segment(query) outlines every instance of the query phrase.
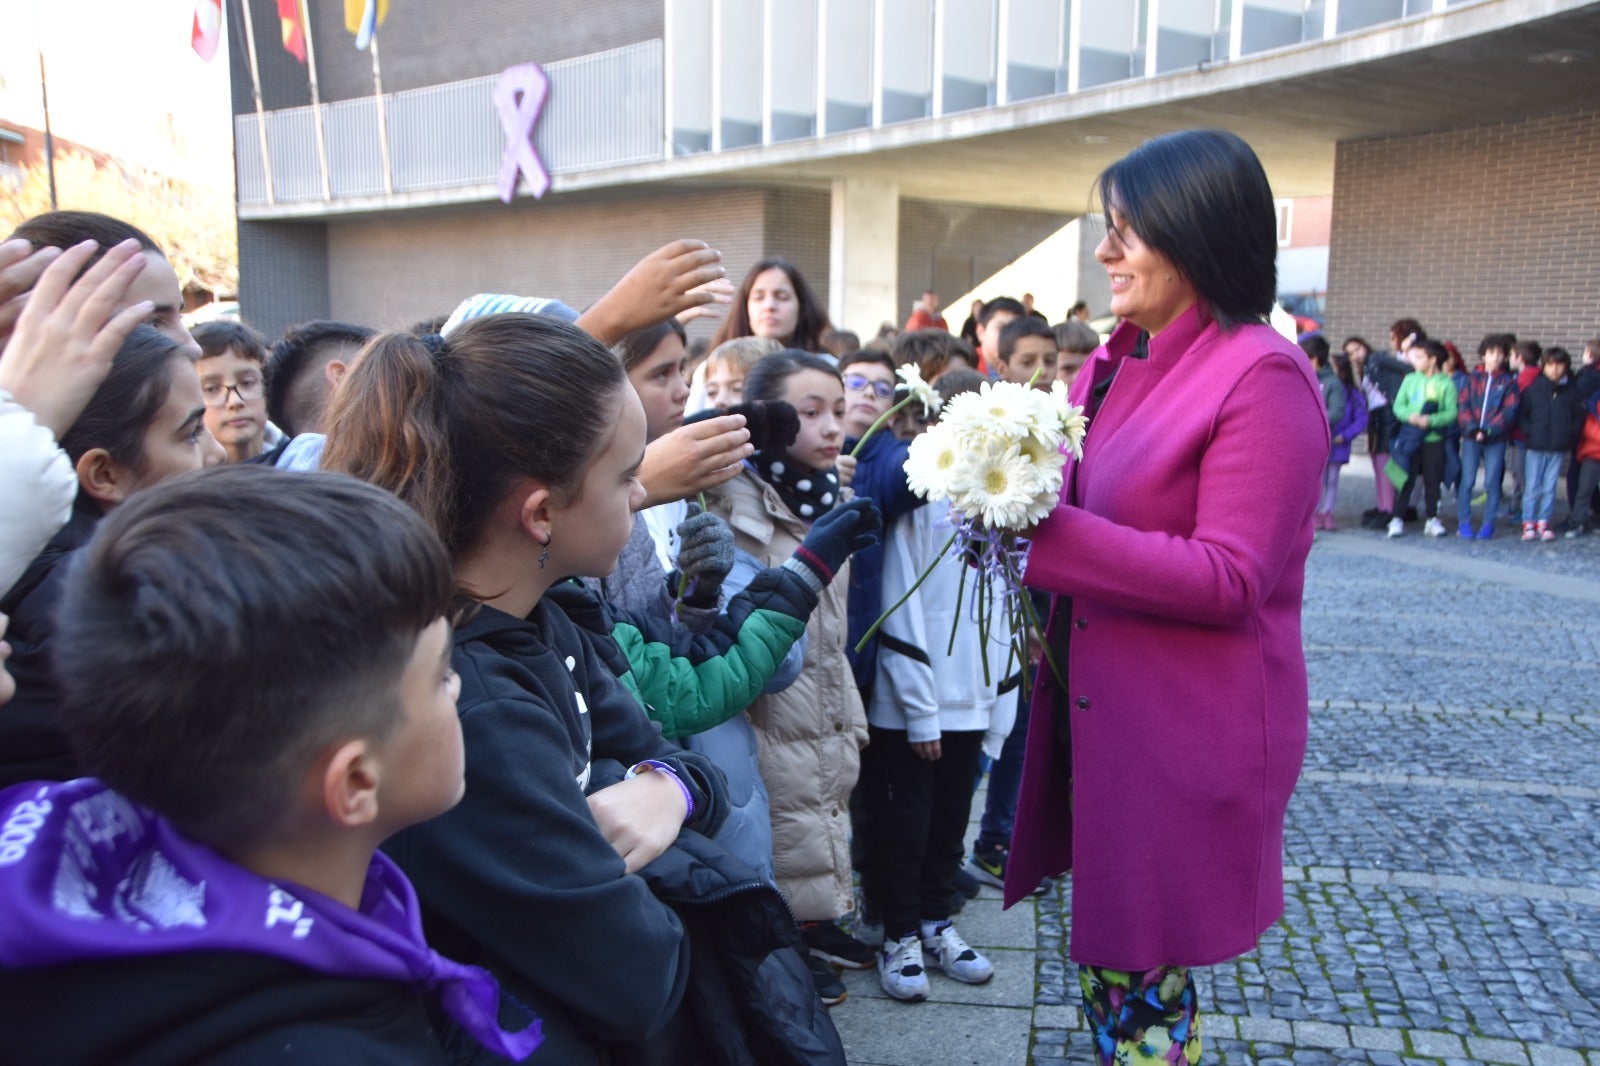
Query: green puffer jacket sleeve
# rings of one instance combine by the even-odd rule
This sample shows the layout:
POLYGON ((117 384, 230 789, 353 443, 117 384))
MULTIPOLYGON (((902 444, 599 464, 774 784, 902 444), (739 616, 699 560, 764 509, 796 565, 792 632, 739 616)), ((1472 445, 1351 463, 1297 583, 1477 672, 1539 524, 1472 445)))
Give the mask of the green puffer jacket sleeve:
POLYGON ((548 593, 559 597, 566 612, 592 633, 608 633, 611 640, 594 642, 619 679, 636 696, 666 737, 675 739, 703 732, 734 717, 756 700, 795 642, 802 636, 819 596, 798 574, 784 567, 771 567, 758 574, 746 589, 733 597, 708 631, 699 634, 652 616, 613 607, 572 584, 559 585, 548 593))

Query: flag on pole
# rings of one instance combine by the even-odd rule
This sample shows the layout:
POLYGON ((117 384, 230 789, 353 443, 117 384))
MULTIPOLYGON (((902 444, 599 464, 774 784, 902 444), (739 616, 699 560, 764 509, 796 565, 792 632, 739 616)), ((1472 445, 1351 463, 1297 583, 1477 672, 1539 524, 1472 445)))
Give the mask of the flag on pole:
POLYGON ((355 47, 359 50, 367 50, 378 28, 386 17, 389 5, 388 0, 344 0, 345 20, 346 30, 356 36, 355 47))
POLYGON ((191 35, 191 43, 194 50, 202 60, 209 63, 213 59, 219 44, 223 21, 222 0, 196 0, 191 35))
POLYGON ((281 25, 282 43, 285 50, 303 64, 307 61, 303 20, 300 0, 277 0, 277 9, 281 25))

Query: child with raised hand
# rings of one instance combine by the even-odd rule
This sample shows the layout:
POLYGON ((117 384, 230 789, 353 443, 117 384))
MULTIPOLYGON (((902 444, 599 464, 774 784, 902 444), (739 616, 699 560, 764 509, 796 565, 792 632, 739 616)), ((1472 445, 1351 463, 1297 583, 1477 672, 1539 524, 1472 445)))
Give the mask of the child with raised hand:
MULTIPOLYGON (((836 579, 821 593, 821 603, 809 618, 803 666, 793 685, 755 700, 748 712, 759 740, 760 770, 770 798, 777 881, 814 950, 860 969, 871 965, 872 949, 843 934, 832 922, 849 911, 853 903, 847 801, 859 773, 860 751, 867 739, 865 714, 846 655, 846 581, 836 579)), ((735 478, 708 495, 708 507, 733 526, 737 548, 757 566, 780 564, 800 549, 812 526, 839 505, 840 488, 834 467, 844 440, 845 393, 839 371, 823 357, 797 350, 784 350, 764 357, 750 372, 743 389, 746 400, 787 403, 799 412, 800 430, 792 445, 758 451, 735 478)), ((844 999, 842 984, 827 966, 812 962, 819 993, 830 1003, 844 999)))
POLYGON ((535 1019, 508 1006, 509 1032, 495 1025, 497 989, 486 972, 441 958, 424 943, 415 893, 394 864, 374 850, 391 832, 452 807, 462 794, 462 755, 446 614, 453 592, 448 558, 424 524, 391 496, 347 478, 240 466, 167 482, 116 509, 85 549, 63 592, 55 657, 65 696, 60 717, 89 776, 63 784, 24 783, 0 794, 0 893, 8 902, 0 930, 0 990, 8 1006, 7 1049, 21 1060, 60 1062, 444 1062, 429 1020, 430 1000, 497 1055, 520 1060, 539 1042, 535 1019))
MULTIPOLYGON (((981 984, 993 977, 993 965, 964 941, 950 920, 952 888, 963 857, 963 843, 981 751, 996 759, 1016 717, 1016 696, 1022 663, 1008 662, 1009 648, 995 640, 984 650, 975 613, 956 607, 972 572, 961 557, 942 553, 952 531, 948 505, 923 503, 889 530, 883 554, 883 599, 901 604, 880 629, 876 683, 867 709, 873 756, 864 767, 861 784, 869 839, 864 849, 863 892, 883 920, 884 942, 876 960, 883 989, 896 1000, 919 1001, 929 998, 928 964, 961 983, 981 984)), ((1003 633, 1001 590, 991 582, 989 628, 1003 633)), ((956 375, 941 377, 936 385, 946 402, 961 391, 976 391, 982 379, 974 371, 966 388, 946 388, 956 375)))
POLYGON ((85 544, 103 516, 138 493, 176 475, 222 462, 222 450, 204 427, 200 385, 190 353, 172 338, 143 324, 133 329, 119 348, 103 381, 59 441, 76 474, 76 491, 71 516, 0 600, 0 611, 11 617, 12 671, 19 693, 0 719, 0 787, 27 780, 66 780, 78 775, 79 767, 55 718, 61 695, 49 665, 55 610, 66 573, 65 563, 85 544))
MULTIPOLYGON (((448 337, 386 334, 371 341, 335 391, 324 464, 393 491, 422 515, 451 553, 461 605, 451 661, 462 677, 459 704, 466 754, 467 797, 448 814, 400 833, 384 847, 414 879, 433 936, 456 955, 482 961, 511 993, 541 1014, 546 1039, 534 1062, 598 1063, 650 1053, 665 1061, 693 1061, 707 1041, 727 1036, 697 1027, 707 991, 691 966, 692 957, 718 958, 720 943, 691 945, 683 917, 657 895, 694 894, 684 875, 690 852, 703 876, 693 888, 725 890, 725 899, 700 898, 698 936, 740 935, 741 955, 719 954, 727 967, 765 965, 762 1001, 737 1004, 755 1014, 789 1011, 789 1048, 772 1060, 842 1058, 837 1035, 812 996, 792 943, 772 938, 782 906, 773 889, 711 841, 727 813, 722 775, 708 761, 667 741, 635 696, 650 685, 630 679, 604 603, 570 578, 609 574, 632 531, 646 434, 645 413, 617 358, 592 337, 539 315, 504 314, 467 321, 448 337)), ((745 1025, 743 1036, 764 1049, 749 1014, 723 1009, 745 1025)), ((699 676, 691 669, 674 674, 684 691, 699 676)), ((723 996, 751 994, 756 982, 740 982, 723 996)))
POLYGON ((1459 537, 1464 538, 1491 539, 1500 505, 1509 434, 1515 426, 1520 393, 1514 378, 1508 371, 1508 359, 1515 342, 1506 334, 1485 335, 1479 347, 1480 366, 1471 373, 1467 384, 1458 391, 1458 422, 1461 432, 1461 453, 1462 469, 1458 495, 1459 537), (1480 465, 1483 469, 1486 502, 1481 523, 1475 533, 1471 519, 1473 489, 1480 465))

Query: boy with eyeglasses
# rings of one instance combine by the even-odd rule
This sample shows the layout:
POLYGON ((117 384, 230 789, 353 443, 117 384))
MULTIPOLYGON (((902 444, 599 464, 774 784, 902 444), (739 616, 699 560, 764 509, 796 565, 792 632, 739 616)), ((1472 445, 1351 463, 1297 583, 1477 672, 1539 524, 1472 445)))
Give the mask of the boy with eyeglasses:
POLYGON ((267 450, 269 429, 264 392, 265 345, 262 337, 249 327, 234 321, 216 320, 196 326, 192 334, 202 353, 197 363, 205 409, 205 426, 222 446, 230 463, 240 463, 255 459, 267 450))

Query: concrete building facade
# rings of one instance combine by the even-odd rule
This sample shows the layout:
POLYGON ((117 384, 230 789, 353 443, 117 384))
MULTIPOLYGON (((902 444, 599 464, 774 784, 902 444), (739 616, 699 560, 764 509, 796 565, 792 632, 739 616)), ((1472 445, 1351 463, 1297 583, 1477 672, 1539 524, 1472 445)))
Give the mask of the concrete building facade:
MULTIPOLYGON (((1593 296, 1600 255, 1598 193, 1600 4, 1560 0, 593 0, 467 0, 447 7, 397 8, 380 31, 382 95, 370 56, 352 50, 339 5, 310 3, 320 106, 312 107, 308 71, 278 48, 273 0, 242 0, 257 31, 262 106, 257 110, 237 16, 233 50, 243 313, 266 331, 322 314, 393 326, 447 310, 461 295, 486 290, 538 293, 585 305, 643 254, 676 236, 697 236, 722 249, 733 277, 766 253, 793 258, 841 325, 869 336, 881 321, 900 322, 924 287, 953 299, 1095 208, 1088 195, 1097 172, 1151 135, 1206 124, 1235 130, 1257 147, 1279 197, 1332 197, 1327 306, 1329 331, 1372 333, 1403 312, 1468 348, 1489 327, 1571 345, 1600 327, 1593 296), (501 203, 495 190, 508 139, 490 99, 501 70, 530 60, 544 66, 551 89, 532 140, 553 181, 548 195, 501 203)), ((1090 260, 1096 226, 1061 254, 1097 311, 1099 278, 1090 260)))

